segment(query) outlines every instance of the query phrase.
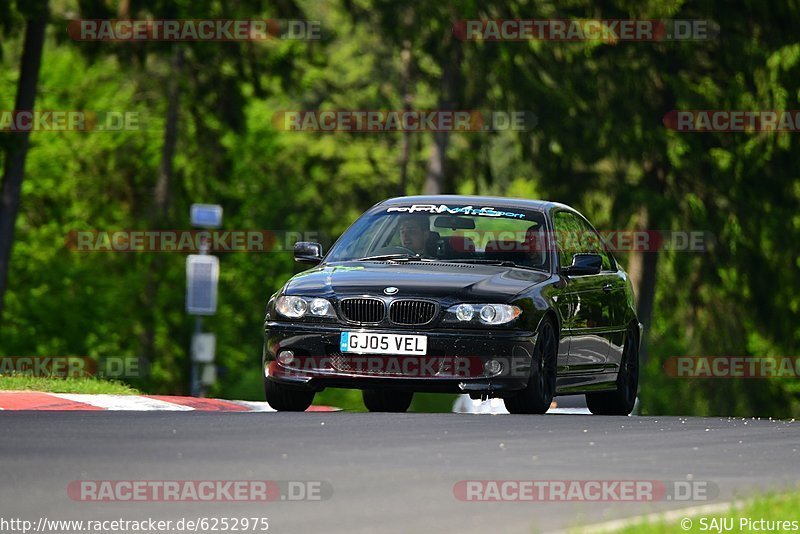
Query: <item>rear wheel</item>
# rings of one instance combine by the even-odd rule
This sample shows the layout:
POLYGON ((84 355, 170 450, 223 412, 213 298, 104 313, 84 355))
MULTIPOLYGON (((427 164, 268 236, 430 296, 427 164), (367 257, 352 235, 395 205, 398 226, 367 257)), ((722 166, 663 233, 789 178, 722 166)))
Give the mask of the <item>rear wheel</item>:
POLYGON ((371 412, 407 412, 413 398, 413 392, 377 390, 363 390, 362 395, 363 401, 367 409, 371 412))
POLYGON ((617 379, 617 387, 616 391, 592 393, 586 394, 587 407, 594 415, 629 415, 633 409, 638 391, 639 369, 639 351, 638 332, 636 328, 631 326, 626 333, 621 364, 617 379))
POLYGON ((552 402, 556 387, 557 353, 558 341, 555 327, 549 319, 544 319, 539 327, 531 368, 531 373, 527 387, 512 396, 504 399, 505 406, 511 414, 543 414, 547 412, 552 402))
POLYGON ((284 385, 277 383, 266 377, 264 383, 266 400, 271 407, 278 411, 287 411, 300 412, 305 411, 312 403, 316 392, 284 385))

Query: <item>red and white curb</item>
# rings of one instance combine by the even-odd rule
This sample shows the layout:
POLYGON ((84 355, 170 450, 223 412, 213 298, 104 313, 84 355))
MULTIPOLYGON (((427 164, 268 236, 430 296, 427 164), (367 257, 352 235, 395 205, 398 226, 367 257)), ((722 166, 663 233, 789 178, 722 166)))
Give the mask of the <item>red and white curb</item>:
MULTIPOLYGON (((47 410, 66 411, 96 411, 100 410, 123 411, 202 411, 225 412, 276 412, 265 402, 242 401, 176 396, 142 395, 76 394, 35 392, 31 391, 1 391, 0 396, 0 409, 13 411, 26 410, 43 411, 47 410)), ((312 406, 306 411, 325 412, 339 411, 338 408, 327 406, 312 406)))

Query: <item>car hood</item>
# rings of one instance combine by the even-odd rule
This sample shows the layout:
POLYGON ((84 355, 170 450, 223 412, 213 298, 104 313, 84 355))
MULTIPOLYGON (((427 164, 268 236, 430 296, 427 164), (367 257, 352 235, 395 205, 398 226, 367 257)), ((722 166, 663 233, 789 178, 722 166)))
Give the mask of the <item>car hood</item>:
POLYGON ((299 274, 289 280, 283 290, 283 294, 308 296, 333 297, 360 295, 384 295, 384 288, 393 287, 399 289, 393 296, 402 297, 440 297, 477 301, 488 299, 501 302, 549 278, 547 273, 498 266, 436 262, 391 263, 385 262, 349 262, 345 264, 322 265, 299 274))

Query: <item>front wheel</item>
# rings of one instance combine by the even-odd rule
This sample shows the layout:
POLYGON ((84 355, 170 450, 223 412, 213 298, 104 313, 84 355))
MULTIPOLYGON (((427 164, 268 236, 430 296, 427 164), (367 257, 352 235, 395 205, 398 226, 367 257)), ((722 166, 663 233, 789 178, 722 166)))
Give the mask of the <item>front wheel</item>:
POLYGON ((371 412, 406 412, 410 406, 413 396, 413 392, 392 391, 378 390, 363 390, 362 395, 363 401, 367 409, 371 412))
POLYGON ((587 407, 594 415, 627 415, 631 413, 634 407, 638 391, 639 369, 639 353, 638 330, 631 325, 626 333, 622 357, 617 379, 617 387, 616 391, 592 393, 586 394, 587 407))
POLYGON ((266 401, 272 408, 278 411, 285 411, 300 412, 305 411, 312 403, 316 392, 284 385, 277 383, 266 377, 264 382, 266 401))
POLYGON ((527 387, 511 396, 504 399, 505 406, 511 414, 545 414, 550 407, 555 393, 557 373, 557 359, 558 341, 555 327, 549 319, 544 319, 539 326, 531 367, 531 373, 527 387))

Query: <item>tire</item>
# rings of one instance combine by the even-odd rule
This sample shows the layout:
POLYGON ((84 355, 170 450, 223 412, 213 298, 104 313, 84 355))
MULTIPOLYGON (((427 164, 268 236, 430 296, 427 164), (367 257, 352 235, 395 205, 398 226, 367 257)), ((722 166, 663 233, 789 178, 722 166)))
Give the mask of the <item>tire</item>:
POLYGON ((376 390, 363 390, 362 395, 363 401, 367 409, 371 412, 392 412, 399 413, 407 411, 413 398, 413 392, 376 390))
POLYGON ((511 414, 545 414, 550 407, 555 393, 556 384, 558 343, 556 329, 551 320, 545 318, 539 326, 538 333, 531 366, 531 374, 527 386, 513 395, 504 399, 505 406, 511 414))
POLYGON ((264 383, 266 400, 272 408, 278 411, 283 411, 300 412, 305 411, 312 403, 316 392, 279 384, 267 378, 264 383))
POLYGON ((587 406, 591 413, 597 415, 614 415, 627 416, 632 412, 638 392, 639 370, 639 349, 638 332, 636 328, 631 326, 626 333, 620 370, 617 377, 617 390, 608 392, 588 393, 586 397, 587 406))

